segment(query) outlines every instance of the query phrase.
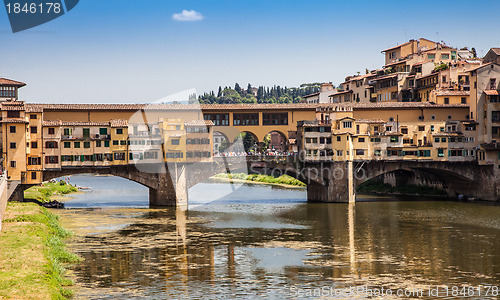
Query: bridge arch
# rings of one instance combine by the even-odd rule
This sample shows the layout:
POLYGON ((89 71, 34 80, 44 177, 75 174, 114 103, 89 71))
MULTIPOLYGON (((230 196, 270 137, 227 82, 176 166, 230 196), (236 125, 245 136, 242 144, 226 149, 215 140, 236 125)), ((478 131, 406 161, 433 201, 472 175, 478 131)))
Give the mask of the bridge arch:
POLYGON ((269 149, 273 149, 281 152, 285 152, 288 151, 289 145, 287 135, 282 132, 278 130, 271 130, 264 136, 262 141, 264 150, 269 149))

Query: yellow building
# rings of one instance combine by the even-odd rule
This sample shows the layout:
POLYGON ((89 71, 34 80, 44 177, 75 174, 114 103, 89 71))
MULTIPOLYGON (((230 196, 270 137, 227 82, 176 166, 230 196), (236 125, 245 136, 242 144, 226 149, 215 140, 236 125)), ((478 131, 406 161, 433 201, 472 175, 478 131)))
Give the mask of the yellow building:
POLYGON ((213 156, 213 122, 209 120, 193 120, 185 123, 186 139, 186 162, 203 161, 211 161, 213 156))
POLYGON ((110 135, 111 143, 110 147, 110 151, 112 155, 112 165, 124 165, 128 164, 129 157, 128 150, 128 125, 126 120, 118 119, 112 119, 110 122, 111 131, 110 135))
POLYGON ((183 119, 161 119, 160 124, 162 127, 162 134, 164 146, 165 160, 168 162, 186 162, 186 130, 185 123, 183 119))

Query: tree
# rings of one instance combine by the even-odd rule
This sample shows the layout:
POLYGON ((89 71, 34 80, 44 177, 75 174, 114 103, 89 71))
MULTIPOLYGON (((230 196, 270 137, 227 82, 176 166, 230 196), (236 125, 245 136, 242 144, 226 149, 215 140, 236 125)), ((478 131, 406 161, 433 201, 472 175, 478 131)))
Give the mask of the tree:
POLYGON ((248 83, 247 90, 247 94, 254 94, 252 92, 252 88, 250 83, 248 83))
POLYGON ((237 83, 235 83, 235 87, 234 90, 240 94, 241 94, 241 90, 242 92, 240 85, 237 83))
POLYGON ((222 95, 222 89, 220 85, 218 89, 217 97, 221 97, 222 95))
POLYGON ((474 58, 476 58, 477 57, 477 53, 475 48, 473 46, 471 49, 471 53, 472 53, 474 58))

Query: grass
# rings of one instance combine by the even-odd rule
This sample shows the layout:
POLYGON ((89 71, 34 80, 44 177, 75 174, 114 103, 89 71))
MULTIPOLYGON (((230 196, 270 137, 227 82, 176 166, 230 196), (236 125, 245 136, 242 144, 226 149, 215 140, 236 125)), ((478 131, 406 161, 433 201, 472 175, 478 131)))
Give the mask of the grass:
POLYGON ((438 188, 420 185, 416 185, 392 186, 379 181, 371 180, 363 183, 358 187, 357 192, 370 192, 390 194, 420 195, 445 196, 447 195, 446 191, 438 188))
POLYGON ((2 230, 0 237, 0 285, 0 298, 4 299, 66 299, 72 296, 72 291, 66 288, 74 283, 70 280, 64 277, 65 270, 63 264, 81 261, 78 256, 66 250, 64 239, 71 235, 69 231, 60 226, 58 216, 33 203, 8 203, 2 230))
POLYGON ((63 195, 79 191, 75 186, 68 184, 64 181, 60 181, 58 182, 46 182, 38 186, 34 186, 26 190, 24 194, 25 199, 30 199, 37 200, 43 202, 50 202, 53 195, 63 195))
POLYGON ((282 175, 278 177, 268 176, 270 175, 254 174, 236 173, 232 174, 224 173, 220 173, 213 176, 214 178, 225 179, 232 179, 259 182, 274 184, 281 184, 295 186, 305 187, 307 185, 302 182, 288 175, 282 175))

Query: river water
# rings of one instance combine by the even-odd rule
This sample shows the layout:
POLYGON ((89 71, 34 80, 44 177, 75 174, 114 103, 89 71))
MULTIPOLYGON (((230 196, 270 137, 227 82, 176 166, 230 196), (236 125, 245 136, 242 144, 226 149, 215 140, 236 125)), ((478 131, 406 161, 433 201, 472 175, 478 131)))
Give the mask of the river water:
POLYGON ((427 199, 405 199, 359 196, 357 204, 307 204, 305 189, 290 189, 257 184, 243 184, 235 188, 227 183, 201 183, 190 190, 190 206, 187 212, 171 209, 148 209, 148 189, 134 183, 114 177, 73 176, 70 183, 91 187, 91 191, 76 194, 66 202, 67 209, 54 211, 62 217, 63 225, 76 234, 69 241, 70 249, 83 257, 84 262, 69 267, 74 274, 76 299, 291 299, 348 298, 368 298, 385 290, 384 299, 398 299, 405 291, 408 298, 434 299, 436 294, 444 299, 456 299, 466 293, 468 299, 496 299, 500 282, 500 206, 427 199))

